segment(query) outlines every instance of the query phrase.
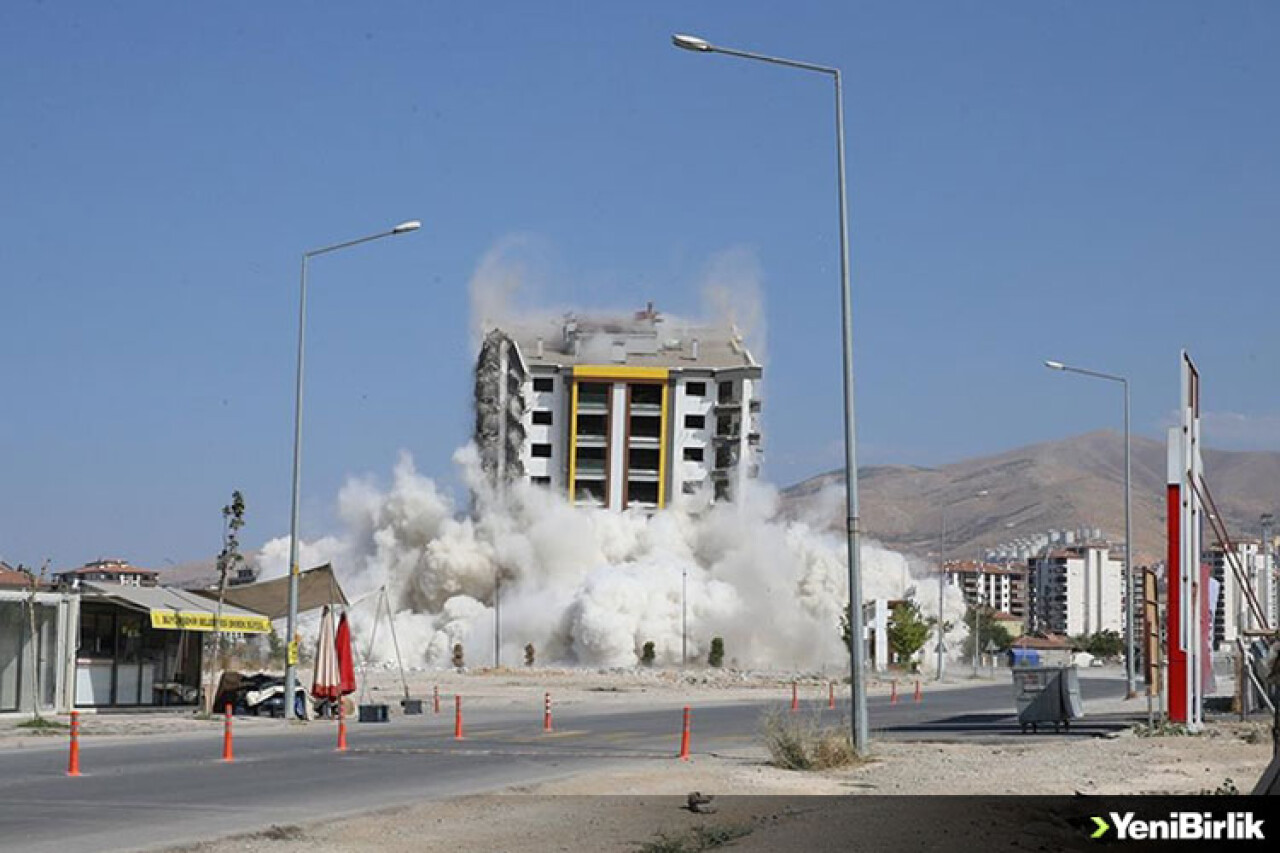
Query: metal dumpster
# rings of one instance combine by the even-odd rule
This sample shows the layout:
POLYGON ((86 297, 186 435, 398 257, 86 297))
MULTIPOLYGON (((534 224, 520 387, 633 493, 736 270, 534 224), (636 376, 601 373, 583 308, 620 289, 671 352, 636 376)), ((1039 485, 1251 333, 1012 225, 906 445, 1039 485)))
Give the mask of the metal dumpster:
POLYGON ((1061 727, 1069 730, 1070 722, 1083 716, 1083 705, 1076 666, 1056 667, 1018 667, 1011 670, 1012 674, 1019 725, 1024 734, 1028 728, 1037 733, 1039 724, 1053 724, 1055 732, 1061 727))

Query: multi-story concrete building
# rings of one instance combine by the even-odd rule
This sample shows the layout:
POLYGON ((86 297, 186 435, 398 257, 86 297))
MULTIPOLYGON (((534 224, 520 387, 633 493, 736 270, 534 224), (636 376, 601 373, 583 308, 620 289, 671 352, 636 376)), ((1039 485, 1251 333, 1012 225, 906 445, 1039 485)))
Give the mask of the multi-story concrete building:
POLYGON ((980 606, 1015 618, 1025 623, 1028 613, 1027 569, 980 561, 948 561, 942 565, 948 582, 958 586, 968 604, 980 606))
POLYGON ((1242 637, 1242 626, 1245 631, 1257 631, 1276 627, 1275 598, 1275 579, 1272 555, 1264 551, 1261 543, 1255 539, 1233 542, 1237 566, 1245 573, 1268 625, 1261 625, 1249 606, 1243 588, 1231 566, 1227 549, 1215 542, 1209 549, 1205 557, 1211 568, 1211 575, 1220 585, 1220 593, 1214 604, 1213 650, 1233 646, 1236 639, 1242 637))
POLYGON ((1124 588, 1122 552, 1113 554, 1109 544, 1101 542, 1088 542, 1057 549, 1048 549, 1042 555, 1028 558, 1030 580, 1032 630, 1073 636, 1086 635, 1108 630, 1124 634, 1124 588))
POLYGON ((679 494, 705 501, 732 499, 747 478, 757 476, 761 452, 761 400, 759 392, 762 370, 735 330, 694 327, 664 318, 650 306, 628 318, 581 317, 571 314, 559 319, 510 323, 489 332, 482 346, 476 370, 476 438, 483 468, 495 482, 520 478, 562 493, 577 505, 650 509, 665 507, 679 494))

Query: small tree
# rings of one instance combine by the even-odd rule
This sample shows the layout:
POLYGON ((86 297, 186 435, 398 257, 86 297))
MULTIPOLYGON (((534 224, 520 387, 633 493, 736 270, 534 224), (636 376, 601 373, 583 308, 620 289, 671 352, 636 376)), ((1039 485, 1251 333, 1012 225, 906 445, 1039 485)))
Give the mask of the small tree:
POLYGON ((911 661, 913 657, 926 642, 932 630, 935 620, 922 618, 919 607, 915 602, 908 599, 894 605, 888 627, 888 639, 890 647, 900 663, 911 661))
POLYGON ((452 653, 452 663, 455 669, 461 671, 464 667, 464 651, 462 643, 457 643, 453 646, 452 653))
POLYGON ((245 560, 239 552, 238 532, 244 526, 245 502, 240 491, 234 490, 231 503, 221 508, 224 522, 223 547, 217 558, 217 566, 219 573, 219 583, 215 623, 214 662, 210 669, 210 685, 206 694, 205 715, 212 714, 215 688, 214 680, 216 673, 227 668, 229 662, 223 658, 223 634, 221 624, 224 599, 229 573, 245 560))
POLYGON ((656 654, 655 649, 655 645, 653 641, 647 641, 642 645, 641 664, 649 668, 654 665, 656 654))
POLYGON ((1113 630, 1106 630, 1079 638, 1074 642, 1085 651, 1097 658, 1110 659, 1120 657, 1124 650, 1124 641, 1120 634, 1113 630))
POLYGON ((535 659, 536 652, 534 644, 530 643, 524 647, 525 661, 525 665, 528 667, 534 667, 535 659))
POLYGON ((994 620, 994 612, 990 607, 976 608, 971 606, 966 611, 964 623, 970 630, 961 644, 961 656, 967 659, 973 657, 975 640, 980 643, 979 654, 986 654, 988 643, 993 643, 998 651, 1004 651, 1010 647, 1014 638, 1005 625, 994 620))
POLYGON ((715 637, 712 639, 708 659, 708 663, 711 667, 718 668, 723 665, 724 655, 724 642, 722 637, 715 637))

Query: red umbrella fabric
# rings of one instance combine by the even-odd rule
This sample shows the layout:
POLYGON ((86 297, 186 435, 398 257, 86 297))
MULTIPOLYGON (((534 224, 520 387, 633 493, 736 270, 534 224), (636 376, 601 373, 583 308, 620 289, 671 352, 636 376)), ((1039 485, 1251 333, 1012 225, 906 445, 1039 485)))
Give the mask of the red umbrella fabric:
POLYGON ((345 611, 340 618, 335 639, 339 677, 340 695, 348 695, 354 693, 357 687, 353 652, 351 638, 351 631, 345 611))
POLYGON ((340 676, 336 654, 333 616, 329 608, 325 606, 322 617, 316 656, 312 692, 313 697, 328 699, 337 699, 340 695, 340 676))

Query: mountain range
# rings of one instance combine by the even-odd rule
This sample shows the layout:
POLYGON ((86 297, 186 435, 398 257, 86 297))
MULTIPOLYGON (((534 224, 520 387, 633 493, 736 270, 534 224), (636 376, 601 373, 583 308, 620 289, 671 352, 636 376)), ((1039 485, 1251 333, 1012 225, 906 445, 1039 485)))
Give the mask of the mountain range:
MULTIPOLYGON (((1122 433, 1103 431, 1028 446, 938 467, 874 466, 859 468, 859 502, 863 534, 891 548, 922 556, 974 559, 995 545, 1052 530, 1100 528, 1105 538, 1118 542, 1124 539, 1124 445, 1122 433)), ((1202 455, 1207 486, 1233 538, 1259 537, 1259 515, 1280 509, 1280 452, 1225 451, 1206 449, 1202 455)), ((1135 435, 1132 439, 1132 517, 1135 564, 1145 564, 1165 558, 1166 446, 1161 442, 1135 435)), ((810 519, 836 530, 844 530, 844 472, 842 468, 805 480, 781 491, 781 511, 785 517, 810 519)))

